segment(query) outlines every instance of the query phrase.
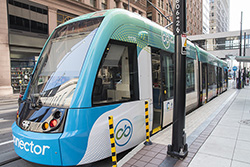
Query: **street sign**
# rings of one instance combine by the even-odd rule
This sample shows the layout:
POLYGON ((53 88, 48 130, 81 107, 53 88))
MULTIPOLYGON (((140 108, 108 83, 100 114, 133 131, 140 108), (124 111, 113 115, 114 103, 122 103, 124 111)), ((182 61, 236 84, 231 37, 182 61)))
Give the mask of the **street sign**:
POLYGON ((232 69, 233 71, 237 71, 237 67, 235 65, 232 69))
POLYGON ((187 38, 186 34, 182 34, 181 36, 182 42, 182 46, 181 53, 182 55, 186 55, 187 39, 187 38))
POLYGON ((175 10, 173 16, 174 14, 174 20, 173 24, 174 22, 173 28, 174 26, 174 35, 180 35, 184 33, 182 32, 186 32, 186 1, 182 0, 175 0, 175 10))

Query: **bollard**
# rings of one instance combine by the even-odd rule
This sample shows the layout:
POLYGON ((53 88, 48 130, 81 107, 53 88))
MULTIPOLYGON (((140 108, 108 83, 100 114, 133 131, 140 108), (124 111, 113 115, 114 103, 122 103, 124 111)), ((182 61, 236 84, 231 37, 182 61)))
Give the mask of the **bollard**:
POLYGON ((117 167, 117 160, 116 151, 115 142, 114 131, 113 120, 113 116, 110 116, 108 117, 109 121, 109 125, 110 137, 111 147, 112 161, 112 165, 113 167, 117 167))
POLYGON ((146 141, 143 143, 146 145, 152 145, 152 142, 150 140, 149 125, 149 117, 148 113, 149 115, 148 106, 148 101, 145 101, 145 116, 146 130, 146 141))

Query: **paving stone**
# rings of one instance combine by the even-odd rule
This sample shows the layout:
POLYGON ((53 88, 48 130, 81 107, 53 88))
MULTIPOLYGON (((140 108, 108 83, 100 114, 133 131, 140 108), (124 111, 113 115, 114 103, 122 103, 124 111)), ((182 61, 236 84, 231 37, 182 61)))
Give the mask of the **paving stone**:
POLYGON ((163 160, 167 157, 165 156, 167 155, 163 154, 160 153, 156 155, 155 158, 162 159, 163 160))
POLYGON ((144 155, 138 153, 137 154, 133 156, 133 158, 138 160, 139 159, 144 155))
POLYGON ((145 155, 139 159, 141 160, 139 161, 150 162, 148 161, 152 160, 153 157, 150 157, 145 155))
POLYGON ((144 155, 146 155, 153 158, 154 157, 157 155, 157 152, 149 151, 151 152, 148 152, 144 155))
POLYGON ((154 158, 149 162, 156 165, 160 165, 163 161, 163 160, 156 158, 154 158))
POLYGON ((143 161, 138 160, 140 161, 138 161, 133 165, 139 167, 143 167, 147 165, 147 163, 143 161))
POLYGON ((133 165, 137 160, 133 158, 131 158, 128 162, 127 160, 127 164, 133 165))

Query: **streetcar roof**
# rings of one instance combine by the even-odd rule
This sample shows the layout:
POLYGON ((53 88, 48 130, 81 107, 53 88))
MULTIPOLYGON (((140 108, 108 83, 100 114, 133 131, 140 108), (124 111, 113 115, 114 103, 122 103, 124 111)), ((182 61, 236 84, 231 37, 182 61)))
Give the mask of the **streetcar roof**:
MULTIPOLYGON (((151 31, 153 33, 162 35, 160 34, 163 32, 167 33, 174 41, 174 38, 173 33, 169 30, 146 18, 136 13, 133 13, 123 9, 111 9, 107 10, 104 10, 86 14, 72 19, 58 26, 57 28, 71 23, 87 19, 102 17, 106 18, 106 16, 108 21, 112 20, 112 24, 124 24, 128 23, 133 24, 139 27, 142 27, 146 29, 151 31), (124 15, 123 19, 120 18, 124 15), (115 16, 120 16, 118 17, 115 16)), ((197 51, 199 60, 205 63, 211 64, 222 67, 227 66, 226 62, 218 58, 217 56, 213 55, 199 47, 195 46, 192 42, 188 41, 187 44, 188 45, 187 52, 190 52, 187 56, 191 58, 196 59, 196 49, 197 51)), ((172 47, 172 49, 167 51, 175 52, 174 51, 174 47, 172 47)), ((150 46, 150 41, 149 44, 150 46)))

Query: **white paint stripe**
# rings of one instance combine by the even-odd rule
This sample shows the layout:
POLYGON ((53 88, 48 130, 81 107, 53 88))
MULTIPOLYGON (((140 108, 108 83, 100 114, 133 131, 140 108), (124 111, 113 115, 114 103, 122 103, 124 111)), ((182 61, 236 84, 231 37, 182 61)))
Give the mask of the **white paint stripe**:
POLYGON ((10 127, 6 127, 8 128, 2 128, 0 132, 0 134, 3 134, 11 132, 12 128, 10 127))
POLYGON ((8 141, 5 142, 1 143, 0 142, 0 146, 11 143, 14 141, 12 140, 8 141))
POLYGON ((17 112, 18 109, 17 108, 15 109, 5 109, 7 110, 1 109, 0 114, 4 114, 13 112, 17 112))

